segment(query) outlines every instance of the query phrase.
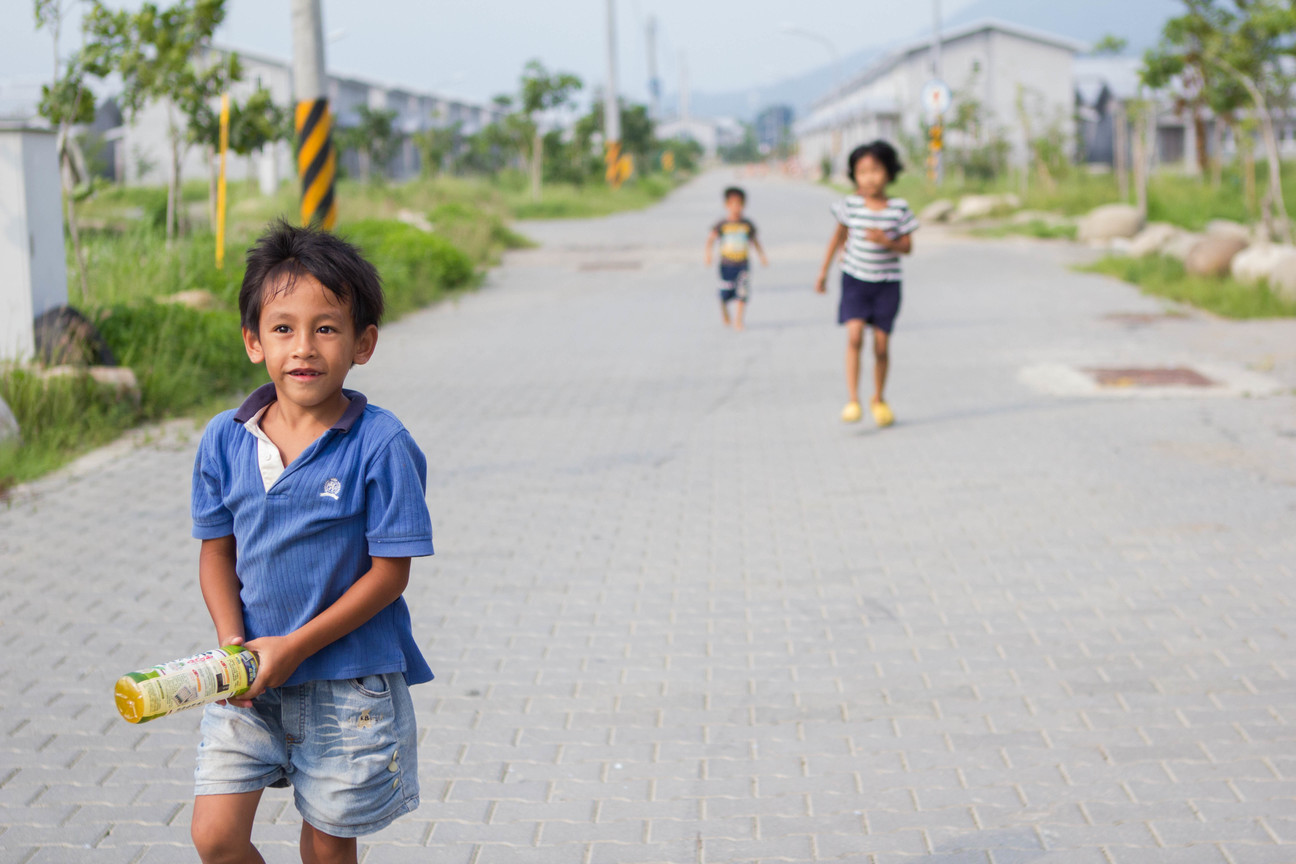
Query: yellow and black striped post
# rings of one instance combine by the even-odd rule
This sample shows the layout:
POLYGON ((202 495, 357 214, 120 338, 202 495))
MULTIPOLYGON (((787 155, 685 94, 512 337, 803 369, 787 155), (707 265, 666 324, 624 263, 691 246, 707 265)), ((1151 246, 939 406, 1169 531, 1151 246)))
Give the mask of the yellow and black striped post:
POLYGON ((335 196, 336 154, 331 141, 332 118, 327 98, 301 101, 297 103, 295 121, 297 140, 296 154, 301 187, 301 219, 304 224, 316 224, 327 230, 333 230, 337 219, 337 205, 335 196))

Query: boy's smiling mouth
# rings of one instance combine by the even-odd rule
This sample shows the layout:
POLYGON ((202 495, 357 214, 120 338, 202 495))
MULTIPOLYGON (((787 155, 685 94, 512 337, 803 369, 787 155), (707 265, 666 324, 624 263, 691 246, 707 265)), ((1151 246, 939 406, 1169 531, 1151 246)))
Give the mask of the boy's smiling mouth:
POLYGON ((305 368, 289 370, 286 374, 290 377, 299 380, 310 380, 323 375, 324 373, 317 370, 305 368))

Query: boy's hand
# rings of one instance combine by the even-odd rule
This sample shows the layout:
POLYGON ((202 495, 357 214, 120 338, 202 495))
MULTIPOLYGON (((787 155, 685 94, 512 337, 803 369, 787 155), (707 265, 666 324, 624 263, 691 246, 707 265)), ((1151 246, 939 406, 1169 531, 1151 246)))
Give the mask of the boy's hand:
POLYGON ((250 689, 240 697, 229 699, 229 703, 237 707, 251 707, 254 699, 270 688, 280 686, 290 677, 305 658, 299 654, 295 641, 290 637, 268 637, 259 638, 246 643, 245 647, 254 652, 258 659, 258 669, 255 681, 250 689))
POLYGON ((767 257, 763 251, 760 251, 760 259, 763 267, 769 267, 769 262, 767 257))
POLYGON ((705 265, 709 267, 712 263, 713 257, 709 248, 705 255, 705 265))
POLYGON ((825 294, 827 290, 827 274, 820 274, 816 282, 815 289, 816 293, 825 294))

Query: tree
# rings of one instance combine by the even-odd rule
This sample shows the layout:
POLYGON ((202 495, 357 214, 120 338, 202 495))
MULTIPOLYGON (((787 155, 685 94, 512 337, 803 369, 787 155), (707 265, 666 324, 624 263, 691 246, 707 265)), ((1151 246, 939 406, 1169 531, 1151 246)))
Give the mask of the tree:
POLYGON ((420 156, 420 173, 425 179, 430 178, 439 173, 448 157, 452 155, 461 136, 461 123, 456 123, 451 126, 429 128, 413 134, 413 139, 420 156))
POLYGON ((78 158, 76 142, 71 133, 74 125, 92 122, 95 112, 94 96, 85 83, 86 71, 82 55, 76 54, 64 64, 59 55, 59 42, 66 9, 62 0, 35 0, 34 11, 37 28, 49 27, 53 43, 54 77, 50 85, 42 85, 42 94, 38 109, 56 131, 56 145, 59 162, 66 220, 73 245, 83 299, 89 299, 87 270, 75 210, 75 186, 78 179, 90 180, 84 171, 84 158, 78 158))
POLYGON ((161 101, 166 109, 170 159, 166 233, 169 241, 177 233, 183 150, 186 144, 186 132, 179 115, 183 111, 192 122, 199 107, 226 90, 239 74, 236 58, 199 68, 196 63, 200 49, 208 44, 213 32, 225 18, 225 0, 177 0, 174 6, 162 9, 152 2, 144 2, 137 12, 109 10, 101 0, 92 0, 84 23, 92 42, 87 47, 87 68, 102 77, 117 72, 123 85, 119 99, 127 118, 133 119, 148 102, 161 101))
POLYGON ((359 121, 356 125, 339 130, 337 135, 339 148, 343 150, 355 150, 359 156, 361 181, 370 181, 372 170, 376 168, 379 177, 385 177, 388 166, 400 143, 395 124, 396 110, 378 108, 362 105, 357 110, 359 121))
POLYGON ((1184 0, 1186 13, 1166 22, 1160 45, 1146 55, 1142 72, 1144 82, 1150 86, 1162 86, 1175 76, 1189 74, 1201 77, 1200 83, 1189 78, 1190 84, 1199 87, 1206 101, 1220 117, 1222 108, 1240 107, 1243 92, 1260 129, 1268 164, 1268 187, 1262 208, 1266 231, 1288 243, 1292 237, 1282 189, 1280 151, 1270 106, 1285 99, 1294 80, 1287 70, 1296 54, 1296 10, 1290 0, 1184 0))
POLYGON ((722 146, 718 150, 718 155, 724 162, 738 164, 752 163, 760 161, 762 157, 758 140, 754 128, 749 124, 743 124, 743 138, 735 144, 722 146))
MULTIPOLYGON (((228 150, 242 156, 248 156, 277 141, 292 138, 293 130, 287 109, 275 104, 270 91, 263 87, 259 87, 242 102, 230 99, 228 150)), ((216 160, 219 144, 219 106, 213 102, 205 101, 195 106, 188 128, 188 140, 206 147, 209 166, 209 209, 214 227, 217 188, 216 160)))
POLYGON ((519 108, 522 117, 514 125, 518 132, 529 132, 530 141, 527 159, 530 171, 532 200, 539 201, 541 196, 541 174, 544 150, 542 134, 540 128, 540 115, 558 108, 566 103, 572 94, 582 88, 583 82, 573 74, 560 72, 550 73, 539 60, 532 60, 524 68, 520 83, 519 108))
POLYGON ((1092 47, 1090 53, 1097 56, 1117 56, 1123 54, 1129 45, 1126 38, 1109 33, 1100 38, 1092 47))

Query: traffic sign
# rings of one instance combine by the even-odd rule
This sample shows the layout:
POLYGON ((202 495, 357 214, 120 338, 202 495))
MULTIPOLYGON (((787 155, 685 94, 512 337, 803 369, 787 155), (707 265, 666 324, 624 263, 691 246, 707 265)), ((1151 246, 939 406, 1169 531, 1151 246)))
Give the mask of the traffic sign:
POLYGON ((932 118, 941 118, 952 105, 952 92, 946 83, 938 79, 933 79, 924 85, 921 94, 921 101, 925 112, 932 118))

